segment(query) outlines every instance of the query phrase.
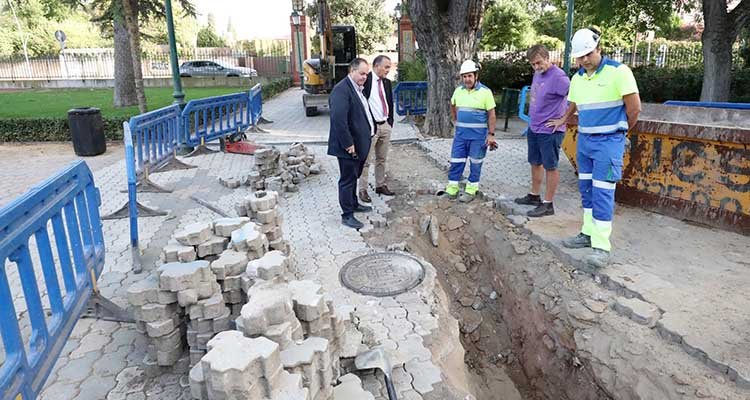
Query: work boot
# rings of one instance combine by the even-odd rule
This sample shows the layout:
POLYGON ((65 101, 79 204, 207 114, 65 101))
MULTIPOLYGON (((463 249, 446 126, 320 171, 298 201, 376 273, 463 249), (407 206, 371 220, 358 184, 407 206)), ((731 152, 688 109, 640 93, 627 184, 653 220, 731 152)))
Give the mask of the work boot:
POLYGON ((579 235, 566 239, 564 239, 562 243, 564 247, 574 249, 582 248, 591 247, 591 237, 582 233, 577 234, 579 235))
POLYGON ((542 200, 540 196, 540 195, 527 194, 527 195, 523 197, 517 198, 513 201, 517 204, 524 205, 529 205, 538 206, 542 204, 542 200))
POLYGON ((359 194, 359 198, 362 202, 367 203, 371 203, 372 201, 367 191, 366 190, 364 191, 360 191, 359 194))
POLYGON ((462 203, 469 203, 474 200, 476 196, 468 193, 466 192, 462 192, 458 198, 458 201, 462 203))
POLYGON ((598 268, 605 268, 609 264, 610 258, 610 252, 602 249, 597 248, 593 248, 592 253, 585 257, 584 261, 589 265, 598 268))
POLYGON ((536 208, 528 212, 527 211, 527 216, 533 218, 554 215, 555 211, 554 212, 553 202, 543 203, 539 204, 536 208))

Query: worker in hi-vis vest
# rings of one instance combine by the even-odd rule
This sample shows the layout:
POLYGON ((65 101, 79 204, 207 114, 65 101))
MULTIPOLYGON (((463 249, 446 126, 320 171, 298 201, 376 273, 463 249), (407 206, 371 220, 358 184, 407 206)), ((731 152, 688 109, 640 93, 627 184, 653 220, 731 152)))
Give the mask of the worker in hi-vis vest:
POLYGON ((641 103, 637 85, 632 72, 626 65, 602 56, 599 44, 601 34, 593 29, 581 29, 576 32, 572 39, 572 54, 581 68, 572 78, 568 98, 570 107, 561 118, 549 122, 550 126, 558 127, 564 125, 573 114, 578 112, 577 162, 579 177, 579 188, 582 198, 583 212, 583 225, 580 233, 576 236, 563 241, 563 245, 570 248, 592 248, 592 253, 585 258, 586 263, 599 268, 605 267, 610 261, 612 225, 616 183, 622 178, 623 156, 627 140, 626 133, 635 126, 641 109, 641 103))
POLYGON ((456 128, 451 153, 449 176, 449 182, 445 191, 447 195, 462 202, 469 202, 474 199, 478 191, 482 165, 488 147, 494 150, 497 146, 494 135, 496 121, 495 110, 496 104, 491 90, 478 81, 479 66, 473 61, 468 60, 461 64, 460 73, 463 84, 455 90, 451 100, 451 107, 452 117, 456 128), (464 192, 459 196, 459 182, 462 176, 467 160, 470 165, 470 174, 464 192))

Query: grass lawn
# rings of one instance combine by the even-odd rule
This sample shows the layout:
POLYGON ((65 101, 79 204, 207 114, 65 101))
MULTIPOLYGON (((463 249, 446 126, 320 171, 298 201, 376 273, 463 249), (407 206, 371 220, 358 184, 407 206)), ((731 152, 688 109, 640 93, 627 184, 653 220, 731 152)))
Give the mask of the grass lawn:
MULTIPOLYGON (((113 105, 113 89, 46 89, 44 90, 29 90, 6 92, 0 92, 0 119, 7 118, 31 118, 58 117, 67 118, 67 110, 78 107, 97 107, 101 109, 103 117, 128 117, 138 114, 137 106, 116 109, 113 105)), ((146 88, 147 103, 150 111, 172 103, 173 88, 146 88)), ((186 100, 194 99, 240 92, 243 88, 233 87, 212 87, 210 88, 188 88, 184 90, 186 94, 186 100)))

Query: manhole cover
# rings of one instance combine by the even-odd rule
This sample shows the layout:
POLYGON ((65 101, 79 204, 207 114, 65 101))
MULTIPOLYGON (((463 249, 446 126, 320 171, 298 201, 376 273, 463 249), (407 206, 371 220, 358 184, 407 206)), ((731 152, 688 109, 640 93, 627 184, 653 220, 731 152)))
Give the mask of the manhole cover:
POLYGON ((383 252, 370 254, 358 257, 350 261, 341 269, 339 274, 342 284, 348 288, 360 294, 382 297, 397 295, 412 289, 423 281, 425 274, 424 266, 416 259, 405 254, 390 252, 383 252))

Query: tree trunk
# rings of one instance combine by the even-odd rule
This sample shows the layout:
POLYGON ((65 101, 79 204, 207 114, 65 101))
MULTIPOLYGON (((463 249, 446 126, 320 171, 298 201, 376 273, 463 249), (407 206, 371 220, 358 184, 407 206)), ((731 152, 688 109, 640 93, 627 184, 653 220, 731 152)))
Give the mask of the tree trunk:
POLYGON ((477 43, 476 32, 480 28, 482 15, 486 4, 486 0, 410 0, 409 5, 409 15, 412 21, 417 42, 426 59, 429 87, 427 113, 425 123, 425 130, 428 134, 440 137, 451 137, 453 133, 450 109, 450 99, 458 81, 460 64, 473 56, 477 43))
POLYGON ((133 67, 131 60, 131 50, 128 33, 121 19, 116 18, 113 22, 114 36, 114 107, 126 107, 138 104, 135 86, 133 67))
POLYGON ((140 113, 147 113, 147 105, 142 74, 141 59, 140 33, 138 23, 138 0, 121 0, 125 25, 128 32, 131 52, 131 59, 133 66, 134 80, 137 99, 140 113))
POLYGON ((737 39, 737 30, 733 20, 728 12, 726 0, 702 0, 705 25, 701 40, 703 45, 704 67, 704 76, 701 97, 700 101, 728 101, 731 87, 732 52, 732 45, 737 39))

